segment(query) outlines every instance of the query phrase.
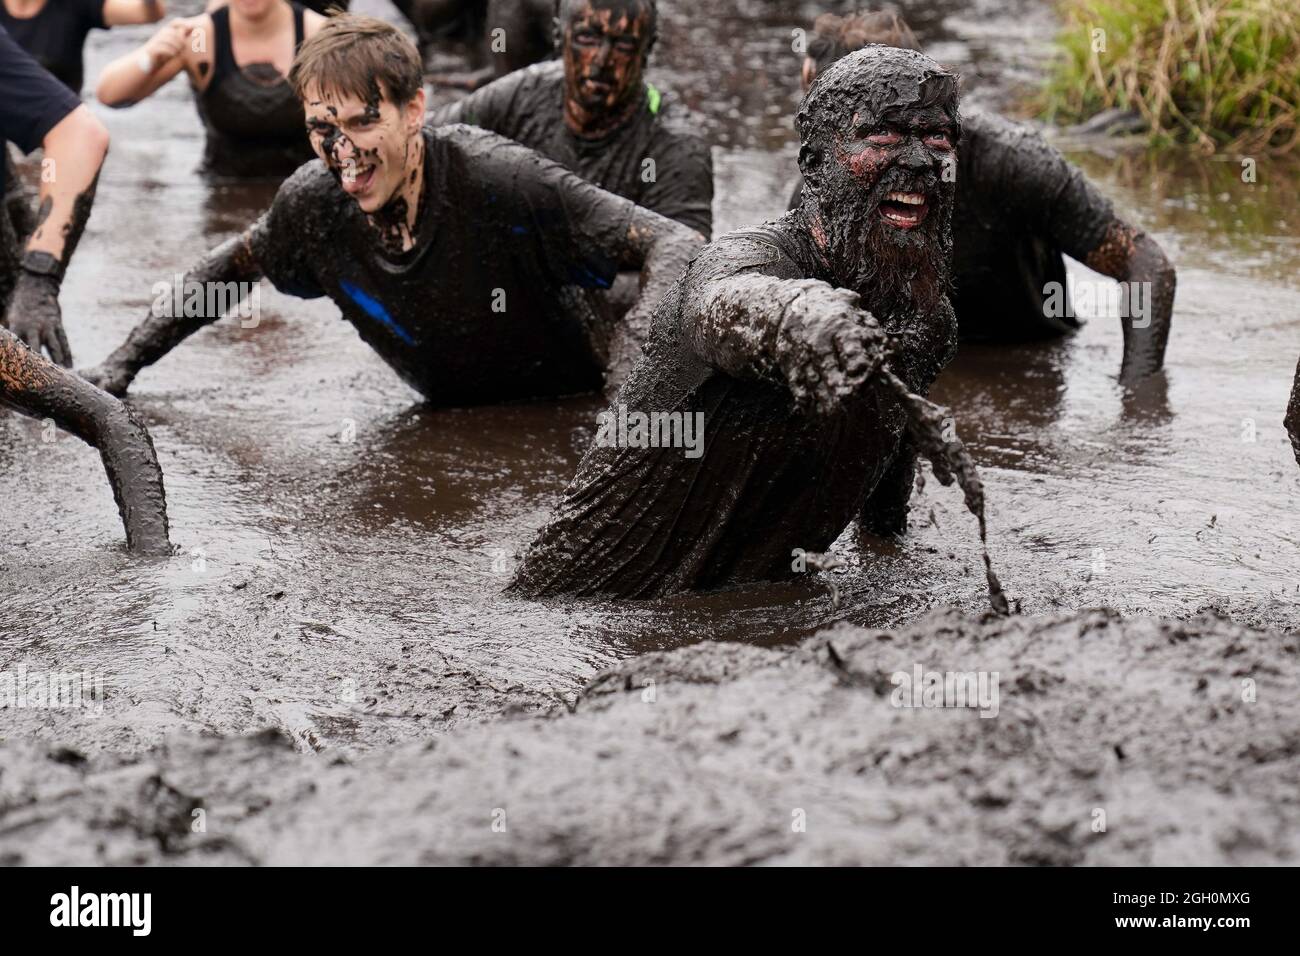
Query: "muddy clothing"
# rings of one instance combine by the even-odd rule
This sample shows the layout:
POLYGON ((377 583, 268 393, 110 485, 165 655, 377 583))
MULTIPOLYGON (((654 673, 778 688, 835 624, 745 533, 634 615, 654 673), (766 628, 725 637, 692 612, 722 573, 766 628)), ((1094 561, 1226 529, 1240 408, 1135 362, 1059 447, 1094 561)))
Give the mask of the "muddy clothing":
MULTIPOLYGON (((765 348, 752 342, 769 334, 735 328, 729 340, 697 345, 693 330, 710 283, 747 273, 787 280, 815 279, 836 286, 797 211, 769 224, 725 236, 705 249, 656 312, 646 355, 615 402, 630 412, 702 414, 703 456, 689 458, 682 447, 635 448, 631 431, 621 448, 597 437, 552 518, 527 555, 511 588, 528 595, 566 594, 650 597, 747 581, 792 577, 796 550, 824 552, 858 514, 899 447, 905 421, 900 404, 877 389, 865 388, 828 417, 799 410, 765 348)), ((891 360, 913 391, 924 391, 954 351, 952 312, 946 302, 920 338, 928 344, 914 355, 891 360)))
MULTIPOLYGON (((4 29, 0 27, 0 153, 7 153, 6 141, 12 142, 25 153, 38 147, 50 130, 81 105, 81 99, 45 70, 10 37, 4 29)), ((18 272, 19 250, 18 237, 6 208, 0 208, 0 318, 4 315, 18 272)), ((10 170, 7 160, 0 164, 0 196, 8 196, 10 170)))
MULTIPOLYGON (((963 340, 1020 341, 1054 337, 1078 328, 1081 323, 1073 315, 1049 316, 1045 288, 1051 282, 1065 289, 1066 271, 1063 254, 1082 262, 1101 243, 1115 214, 1109 201, 1096 190, 1081 172, 1030 128, 987 113, 963 113, 962 139, 958 150, 957 197, 953 218, 953 302, 963 340)), ((802 185, 801 178, 791 198, 790 207, 798 206, 802 185)))
POLYGON ((38 62, 75 93, 80 94, 84 79, 83 50, 87 36, 92 29, 108 29, 103 17, 104 0, 48 0, 36 15, 28 18, 16 18, 0 3, 0 26, 7 30, 11 37, 38 62))
POLYGON ((271 209, 254 228, 251 249, 264 274, 282 292, 304 298, 329 296, 363 337, 403 379, 434 403, 464 405, 576 393, 600 388, 603 368, 593 349, 593 331, 568 304, 571 288, 607 287, 617 273, 617 260, 607 251, 625 248, 635 206, 602 191, 524 147, 483 130, 459 125, 424 131, 426 149, 424 198, 414 246, 404 253, 385 253, 364 213, 320 160, 305 165, 281 187, 271 209))
MULTIPOLYGON (((306 134, 303 108, 287 79, 267 63, 255 63, 240 67, 235 60, 232 46, 229 7, 225 5, 210 14, 213 25, 213 70, 209 85, 195 97, 207 133, 205 167, 216 174, 234 176, 287 176, 313 156, 306 134)), ((295 52, 304 39, 304 7, 292 2, 295 52)))
POLYGON ((430 113, 431 123, 463 122, 486 128, 521 143, 566 166, 590 182, 693 229, 708 238, 711 234, 713 185, 711 153, 707 144, 691 127, 690 115, 647 84, 644 107, 621 127, 597 141, 574 136, 564 121, 564 65, 559 61, 548 61, 520 70, 491 83, 462 100, 430 113))

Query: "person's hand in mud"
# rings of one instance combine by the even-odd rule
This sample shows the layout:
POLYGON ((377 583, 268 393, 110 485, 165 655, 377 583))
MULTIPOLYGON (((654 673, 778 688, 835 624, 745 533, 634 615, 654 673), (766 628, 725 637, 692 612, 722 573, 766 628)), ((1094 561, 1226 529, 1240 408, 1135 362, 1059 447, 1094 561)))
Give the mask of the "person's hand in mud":
POLYGON ((28 252, 22 262, 21 270, 13 291, 5 317, 5 327, 27 347, 38 354, 44 349, 55 364, 70 368, 72 360, 71 352, 63 326, 58 298, 61 282, 61 266, 54 257, 44 252, 28 252))
POLYGON ((777 364, 798 407, 829 415, 839 410, 847 399, 859 393, 867 381, 883 364, 888 349, 887 336, 869 313, 846 303, 844 307, 829 313, 815 314, 800 312, 789 314, 779 330, 776 348, 777 364))
POLYGON ((133 373, 123 365, 107 359, 101 364, 84 369, 78 369, 77 374, 86 381, 109 394, 119 398, 125 395, 134 377, 133 373))

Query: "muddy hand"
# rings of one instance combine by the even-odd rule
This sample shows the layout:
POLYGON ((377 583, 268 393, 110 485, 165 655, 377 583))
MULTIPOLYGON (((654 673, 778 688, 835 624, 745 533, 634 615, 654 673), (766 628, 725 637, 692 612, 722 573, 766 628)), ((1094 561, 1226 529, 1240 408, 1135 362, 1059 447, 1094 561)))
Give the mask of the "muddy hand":
POLYGON ((77 374, 83 379, 100 389, 116 397, 122 397, 127 392, 133 377, 127 369, 117 364, 107 361, 99 365, 84 369, 77 370, 77 374))
POLYGON ((783 324, 777 348, 777 359, 796 403, 802 408, 826 415, 837 411, 849 397, 859 392, 863 385, 883 363, 887 338, 869 313, 852 307, 842 311, 783 324))
POLYGON ((60 281, 57 275, 46 271, 32 271, 28 262, 38 256, 52 260, 52 256, 42 253, 35 254, 29 253, 15 285, 7 312, 5 326, 33 352, 39 354, 44 346, 53 362, 64 367, 70 367, 72 359, 71 352, 62 324, 58 297, 60 281))

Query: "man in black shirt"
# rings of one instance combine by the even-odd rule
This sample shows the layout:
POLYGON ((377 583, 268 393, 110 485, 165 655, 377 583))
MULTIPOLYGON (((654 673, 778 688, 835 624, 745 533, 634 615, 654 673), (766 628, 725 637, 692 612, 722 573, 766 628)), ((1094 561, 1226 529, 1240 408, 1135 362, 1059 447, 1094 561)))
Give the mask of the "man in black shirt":
POLYGON ((644 80, 644 70, 657 33, 657 10, 654 0, 568 0, 559 7, 560 60, 536 64, 492 82, 462 100, 430 113, 432 123, 470 123, 511 138, 566 166, 590 182, 711 237, 713 185, 711 154, 688 112, 644 80))
MULTIPOLYGON (((1120 380, 1130 386, 1161 370, 1171 322, 1177 274, 1154 239, 1118 216, 1110 203, 1082 173, 1032 129, 988 113, 965 110, 963 142, 956 161, 957 203, 953 220, 953 302, 963 340, 1020 341, 1060 336, 1079 327, 1068 297, 1063 253, 1122 283, 1139 298, 1120 300, 1124 346, 1120 380)), ((873 42, 919 51, 915 35, 895 13, 876 13, 818 17, 801 71, 804 88, 840 57, 873 42)), ((798 206, 798 185, 790 207, 798 206)))
MULTIPOLYGON (((419 56, 410 42, 390 25, 367 17, 344 16, 331 19, 302 48, 289 75, 306 108, 309 137, 320 159, 306 164, 281 186, 270 210, 250 229, 214 250, 187 278, 200 282, 252 281, 264 274, 281 292, 306 298, 329 296, 362 336, 400 376, 432 403, 458 405, 555 396, 600 388, 605 372, 629 367, 641 345, 632 332, 701 244, 698 236, 684 227, 600 189, 525 147, 486 131, 461 125, 423 129, 424 97, 419 56), (601 324, 575 305, 586 289, 609 286, 620 268, 641 270, 642 292, 631 322, 601 324)), ((114 394, 121 394, 141 368, 152 363, 217 315, 149 317, 101 366, 85 373, 114 394)))
POLYGON ((0 313, 5 315, 7 330, 0 330, 0 402, 25 414, 49 419, 100 450, 124 522, 129 546, 135 550, 164 554, 169 549, 162 477, 148 433, 125 406, 39 355, 43 345, 61 365, 71 363, 57 298, 62 275, 82 233, 93 199, 95 182, 108 145, 108 133, 70 91, 47 73, 0 28, 0 149, 8 139, 27 152, 42 144, 49 175, 42 177, 40 212, 36 229, 20 251, 6 215, 0 217, 0 313))
POLYGON ((947 295, 954 185, 941 175, 961 136, 956 77, 919 53, 874 45, 850 55, 824 72, 806 96, 798 114, 799 162, 807 181, 800 206, 774 222, 723 236, 700 253, 656 312, 645 354, 601 423, 596 439, 552 517, 524 558, 511 589, 530 596, 568 594, 646 597, 794 576, 799 553, 824 552, 864 506, 900 447, 906 411, 878 374, 885 363, 911 392, 923 394, 956 349, 956 323, 947 295))

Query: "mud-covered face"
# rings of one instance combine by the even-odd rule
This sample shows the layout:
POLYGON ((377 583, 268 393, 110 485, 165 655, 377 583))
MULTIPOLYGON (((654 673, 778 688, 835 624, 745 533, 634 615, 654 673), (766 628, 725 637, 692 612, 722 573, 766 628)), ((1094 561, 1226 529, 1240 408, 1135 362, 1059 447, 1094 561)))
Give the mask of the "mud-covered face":
POLYGON ((364 100, 352 95, 309 87, 304 100, 308 137, 313 150, 326 164, 344 191, 354 198, 365 213, 375 213, 397 197, 406 183, 411 181, 414 164, 422 160, 419 139, 424 107, 423 90, 408 104, 399 106, 384 96, 375 82, 370 95, 364 100))
POLYGON ((923 108, 898 108, 878 118, 864 111, 855 112, 847 128, 835 135, 832 157, 862 189, 861 206, 870 215, 892 229, 910 230, 921 226, 936 205, 951 198, 953 177, 944 178, 944 172, 953 170, 956 129, 951 117, 941 106, 934 105, 923 108))
POLYGON ((595 120, 612 115, 621 115, 627 105, 638 97, 642 81, 642 73, 651 36, 649 8, 638 0, 586 0, 572 4, 567 23, 563 25, 563 52, 566 99, 570 108, 595 120))

